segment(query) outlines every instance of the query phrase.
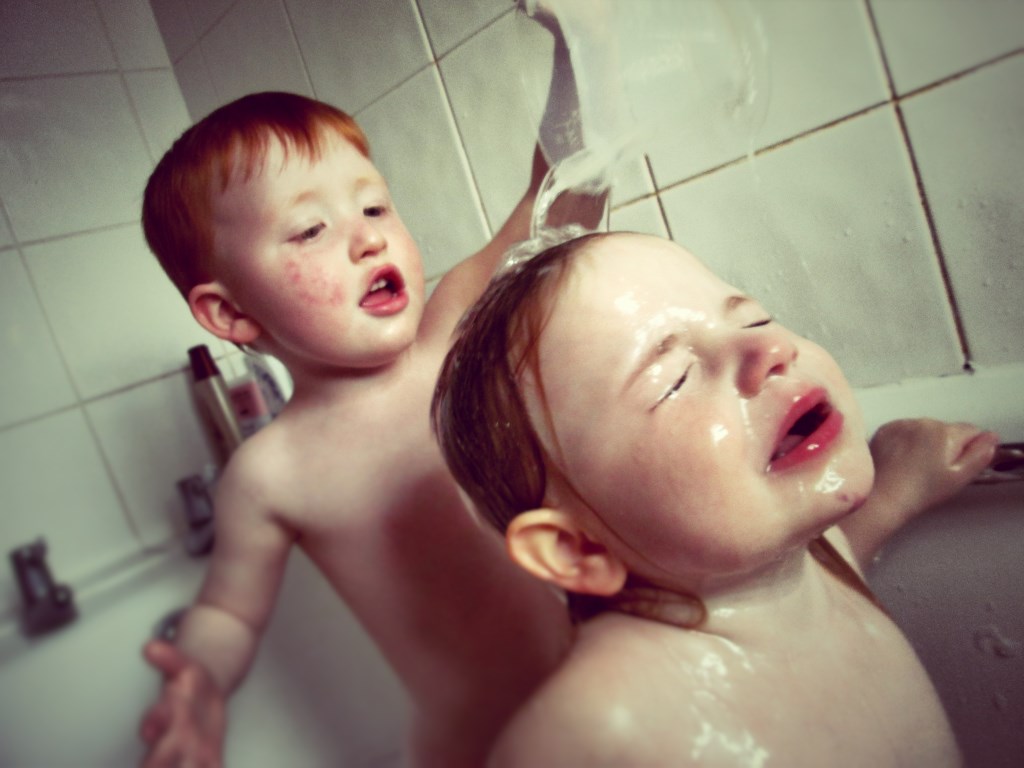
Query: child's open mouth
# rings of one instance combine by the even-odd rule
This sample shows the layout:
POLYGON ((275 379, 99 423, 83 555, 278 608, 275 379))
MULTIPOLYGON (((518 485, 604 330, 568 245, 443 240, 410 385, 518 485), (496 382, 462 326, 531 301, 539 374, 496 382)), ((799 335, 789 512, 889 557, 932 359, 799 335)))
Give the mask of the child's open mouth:
POLYGON ((385 315, 397 312, 404 308, 408 302, 408 297, 405 291, 405 286, 401 275, 397 269, 389 266, 376 271, 372 276, 369 287, 360 302, 360 307, 368 310, 373 314, 385 315))
POLYGON ((840 433, 843 425, 843 415, 831 406, 822 390, 816 390, 808 395, 800 398, 795 402, 784 423, 784 429, 771 456, 768 467, 769 471, 778 472, 789 468, 815 457, 828 448, 840 433))

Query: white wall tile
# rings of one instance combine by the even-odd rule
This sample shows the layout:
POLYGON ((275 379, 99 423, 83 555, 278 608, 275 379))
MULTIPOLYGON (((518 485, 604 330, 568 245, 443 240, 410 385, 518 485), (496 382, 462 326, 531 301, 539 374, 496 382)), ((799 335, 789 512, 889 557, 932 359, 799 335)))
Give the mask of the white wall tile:
POLYGON ((311 95, 311 88, 285 12, 280 0, 240 0, 203 38, 200 45, 218 96, 225 103, 252 92, 279 90, 311 95))
POLYGON ((168 68, 154 71, 125 73, 125 81, 141 123, 146 140, 154 161, 158 161, 182 132, 189 127, 191 120, 173 71, 168 68))
POLYGON ((4 216, 2 210, 0 210, 0 248, 4 248, 14 244, 14 240, 6 220, 6 216, 4 216))
POLYGON ((902 105, 918 162, 974 360, 988 365, 1024 360, 1024 183, 1024 88, 1024 57, 1018 56, 906 100, 902 105))
POLYGON ((478 249, 488 240, 488 231, 474 192, 470 175, 436 70, 429 67, 358 115, 358 120, 369 138, 373 160, 387 180, 399 212, 420 248, 427 276, 439 275, 478 249))
POLYGON ((552 40, 550 34, 533 22, 509 14, 454 50, 440 62, 441 71, 490 226, 497 230, 527 189, 540 114, 550 78, 552 55, 552 40))
POLYGON ((199 38, 186 5, 179 0, 149 0, 149 2, 169 56, 172 62, 176 63, 180 57, 193 47, 199 38))
POLYGON ((1024 3, 1016 0, 870 0, 897 92, 904 93, 1024 46, 1024 3))
POLYGON ((120 67, 125 70, 147 68, 168 67, 170 63, 164 42, 149 3, 145 0, 97 0, 97 5, 106 24, 120 67))
MULTIPOLYGON (((0 432, 0 485, 3 489, 4 514, 0 516, 0 541, 4 541, 4 551, 44 536, 48 544, 48 561, 55 579, 61 583, 75 580, 137 549, 138 543, 130 532, 118 499, 81 411, 75 409, 0 432)), ((0 577, 0 591, 8 598, 14 592, 10 568, 4 568, 0 577)))
POLYGON ((725 279, 761 299, 783 324, 823 345, 840 362, 852 383, 863 386, 915 377, 949 374, 960 369, 962 362, 941 278, 911 169, 892 109, 883 108, 759 156, 752 170, 746 162, 661 193, 673 238, 692 251, 725 279))
POLYGON ((317 97, 354 114, 382 96, 429 63, 431 58, 414 0, 376 0, 372 3, 338 3, 333 0, 285 0, 294 29, 317 97))
POLYGON ((185 5, 192 20, 192 25, 200 37, 211 28, 220 17, 224 15, 236 0, 186 0, 185 5))
POLYGON ((647 197, 611 211, 609 219, 609 231, 627 231, 638 232, 663 237, 668 237, 669 233, 657 199, 653 197, 647 197))
POLYGON ((174 73, 187 107, 190 118, 194 122, 198 121, 225 102, 218 95, 200 46, 196 46, 183 55, 174 66, 174 73))
POLYGON ((183 372, 89 403, 87 411, 131 516, 143 541, 148 545, 161 544, 182 528, 183 502, 176 484, 178 479, 201 472, 206 464, 212 462, 212 456, 193 402, 188 375, 183 372))
POLYGON ((510 11, 512 4, 507 0, 462 0, 456 6, 448 0, 419 0, 423 20, 435 53, 439 57, 448 52, 458 44, 491 22, 501 14, 510 11))
POLYGON ((17 250, 0 251, 0 357, 4 362, 0 374, 0 386, 4 394, 0 401, 0 425, 34 417, 73 404, 76 397, 17 250))
POLYGON ((183 300, 146 247, 138 224, 25 247, 25 256, 60 347, 82 398, 87 398, 179 369, 187 363, 187 349, 194 344, 219 342, 197 325, 183 300))
POLYGON ((91 75, 0 83, 0 136, 0 185, 15 234, 21 242, 138 220, 142 191, 152 163, 132 113, 127 95, 118 75, 91 75))
POLYGON ((19 77, 116 69, 116 63, 94 3, 90 0, 64 0, 60 2, 35 2, 31 0, 5 0, 0 6, 0 77, 19 77))
POLYGON ((764 147, 888 99, 883 70, 866 13, 860 0, 774 0, 752 5, 760 13, 767 42, 767 87, 755 94, 755 99, 768 101, 760 126, 751 134, 749 119, 755 116, 754 112, 741 113, 738 119, 725 118, 719 110, 699 113, 678 131, 651 148, 650 155, 656 181, 660 188, 744 155, 750 146, 764 147))

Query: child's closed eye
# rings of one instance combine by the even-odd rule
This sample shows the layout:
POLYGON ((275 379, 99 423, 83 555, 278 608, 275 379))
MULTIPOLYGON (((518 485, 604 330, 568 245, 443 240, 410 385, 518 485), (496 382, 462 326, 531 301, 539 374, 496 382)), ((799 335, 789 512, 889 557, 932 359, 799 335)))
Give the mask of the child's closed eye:
POLYGON ((315 240, 323 231, 326 227, 325 223, 320 222, 303 230, 292 238, 293 241, 301 243, 309 242, 315 240))
POLYGON ((774 318, 768 315, 768 317, 742 326, 747 329, 767 326, 773 322, 774 318))
POLYGON ((691 366, 688 365, 682 373, 682 374, 661 396, 656 403, 655 406, 656 407, 665 401, 670 399, 676 395, 685 383, 690 372, 691 366))

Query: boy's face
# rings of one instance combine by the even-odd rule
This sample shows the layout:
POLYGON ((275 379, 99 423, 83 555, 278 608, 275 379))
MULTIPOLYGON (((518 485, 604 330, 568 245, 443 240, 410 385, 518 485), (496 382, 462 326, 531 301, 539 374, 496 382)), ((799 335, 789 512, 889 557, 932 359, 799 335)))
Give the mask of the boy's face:
POLYGON ((539 368, 557 442, 552 441, 535 394, 526 386, 533 419, 554 460, 573 486, 549 486, 550 504, 580 494, 582 515, 596 515, 614 539, 606 542, 634 571, 649 577, 682 576, 699 581, 742 573, 774 561, 787 550, 804 544, 864 500, 873 482, 873 469, 856 400, 838 366, 823 349, 777 325, 757 302, 725 284, 677 244, 656 238, 622 234, 596 241, 575 262, 539 341, 539 368))
POLYGON ((284 150, 278 141, 271 141, 263 171, 246 180, 237 174, 223 193, 213 192, 213 219, 215 262, 218 278, 239 308, 262 328, 258 342, 287 363, 317 366, 365 368, 387 363, 413 341, 423 312, 423 275, 419 251, 394 208, 385 182, 372 163, 342 137, 331 137, 320 159, 310 162, 291 152, 286 162, 284 150))

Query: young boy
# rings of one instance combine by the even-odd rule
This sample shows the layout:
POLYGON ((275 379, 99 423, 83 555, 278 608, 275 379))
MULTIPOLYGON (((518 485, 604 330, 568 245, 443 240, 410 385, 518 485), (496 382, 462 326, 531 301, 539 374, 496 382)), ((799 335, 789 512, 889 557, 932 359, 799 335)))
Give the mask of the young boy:
POLYGON ((467 316, 443 370, 433 405, 434 422, 448 463, 482 515, 505 534, 509 553, 525 570, 567 592, 580 626, 569 657, 510 722, 493 753, 495 766, 710 765, 761 766, 955 765, 958 750, 936 693, 907 641, 873 598, 860 573, 877 546, 922 505, 953 494, 990 461, 998 437, 970 426, 925 421, 893 423, 878 439, 906 447, 872 494, 873 463, 854 396, 837 365, 823 349, 779 326, 755 300, 721 281, 671 240, 621 233, 590 235, 550 248, 499 277, 467 316), (901 469, 915 479, 904 485, 901 469))
MULTIPOLYGON (((417 710, 410 750, 420 765, 478 766, 504 720, 563 655, 569 633, 564 611, 549 591, 500 557, 500 541, 472 521, 430 435, 429 400, 456 321, 484 286, 509 244, 527 235, 533 196, 548 166, 538 151, 530 190, 484 250, 449 272, 426 302, 420 254, 391 203, 386 183, 370 160, 366 139, 349 115, 322 103, 289 93, 252 94, 221 108, 184 133, 155 169, 146 190, 143 219, 147 240, 203 327, 224 340, 274 355, 288 368, 294 383, 293 397, 275 421, 245 442, 232 457, 216 486, 216 546, 202 590, 181 624, 176 645, 153 641, 144 653, 166 679, 160 698, 144 717, 140 733, 149 746, 147 765, 214 764, 221 760, 226 698, 241 683, 256 653, 293 544, 304 550, 366 628, 406 687, 417 710)), ((599 215, 604 201, 594 199, 578 210, 599 215)))

